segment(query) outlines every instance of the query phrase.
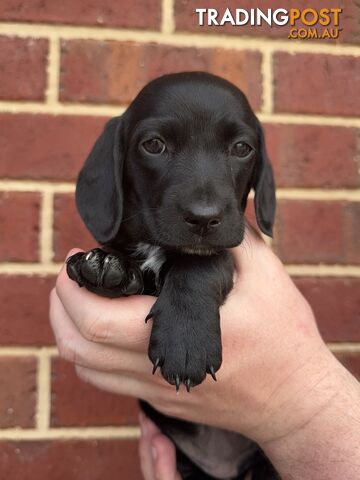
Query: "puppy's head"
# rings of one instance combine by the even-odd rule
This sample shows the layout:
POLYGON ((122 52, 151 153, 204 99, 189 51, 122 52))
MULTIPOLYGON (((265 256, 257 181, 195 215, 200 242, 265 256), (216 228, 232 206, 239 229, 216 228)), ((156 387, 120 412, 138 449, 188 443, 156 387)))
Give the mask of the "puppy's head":
POLYGON ((242 92, 230 83, 216 76, 199 72, 165 75, 149 83, 138 95, 124 114, 109 121, 90 154, 79 176, 77 187, 77 202, 80 213, 90 231, 101 244, 123 241, 128 243, 141 241, 171 249, 177 249, 191 253, 205 254, 240 244, 244 233, 244 212, 249 191, 255 188, 255 211, 260 230, 271 236, 275 210, 275 188, 271 166, 266 153, 262 129, 242 92))

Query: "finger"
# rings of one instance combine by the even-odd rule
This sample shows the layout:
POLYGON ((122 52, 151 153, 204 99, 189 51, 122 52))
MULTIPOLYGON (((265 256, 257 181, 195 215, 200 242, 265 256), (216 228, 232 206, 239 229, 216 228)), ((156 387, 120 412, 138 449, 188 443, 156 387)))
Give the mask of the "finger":
POLYGON ((155 476, 156 480, 182 480, 177 470, 176 465, 176 451, 174 445, 169 438, 162 434, 157 434, 152 440, 153 455, 155 456, 155 476))
POLYGON ((180 477, 176 469, 176 454, 174 444, 164 435, 163 435, 157 426, 141 412, 139 416, 139 420, 142 433, 139 446, 142 470, 145 480, 180 480, 180 477))
POLYGON ((113 299, 101 297, 88 291, 84 288, 79 288, 77 284, 68 277, 65 265, 59 274, 56 285, 56 291, 66 311, 84 337, 90 341, 111 344, 120 347, 126 347, 134 350, 143 351, 147 349, 151 326, 149 321, 146 325, 144 321, 155 299, 153 297, 137 295, 113 299))
POLYGON ((80 378, 87 383, 91 384, 102 390, 117 394, 126 395, 146 400, 162 397, 160 396, 169 392, 169 385, 165 384, 163 385, 161 379, 157 380, 150 376, 148 381, 145 379, 141 379, 125 375, 99 371, 76 365, 76 371, 79 377, 80 378))
POLYGON ((75 363, 88 368, 92 368, 103 371, 118 372, 140 376, 146 376, 151 374, 152 368, 151 362, 146 354, 140 352, 130 351, 88 341, 82 336, 68 315, 54 289, 51 293, 50 298, 50 322, 53 329, 61 357, 68 361, 75 363))
POLYGON ((154 436, 160 432, 156 425, 152 422, 140 411, 139 418, 139 422, 141 430, 141 436, 139 442, 139 452, 141 468, 143 474, 144 480, 156 480, 155 472, 154 467, 154 459, 152 449, 151 441, 154 436))
POLYGON ((151 420, 141 411, 140 410, 139 417, 139 422, 144 428, 144 433, 145 433, 148 440, 150 440, 157 434, 161 433, 160 429, 159 429, 155 423, 151 420))

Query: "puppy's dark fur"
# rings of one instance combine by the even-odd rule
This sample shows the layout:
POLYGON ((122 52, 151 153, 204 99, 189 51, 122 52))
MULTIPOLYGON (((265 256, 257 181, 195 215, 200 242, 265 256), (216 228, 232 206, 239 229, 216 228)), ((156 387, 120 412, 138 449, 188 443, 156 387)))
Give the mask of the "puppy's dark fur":
MULTIPOLYGON (((188 390, 203 381, 208 373, 214 377, 221 364, 221 343, 219 308, 232 288, 233 264, 227 249, 242 243, 245 227, 244 212, 249 191, 255 188, 255 208, 259 228, 271 236, 275 210, 275 190, 272 170, 266 153, 262 128, 242 92, 225 80, 205 73, 194 72, 164 76, 149 83, 138 95, 124 114, 109 121, 90 154, 78 178, 76 197, 79 211, 86 225, 102 248, 71 256, 67 265, 69 276, 79 284, 98 294, 111 297, 141 293, 159 296, 147 319, 153 322, 148 354, 155 369, 159 367, 164 378, 178 389, 182 382, 188 390)), ((265 469, 257 478, 266 478, 266 468, 256 447, 244 437, 215 429, 193 425, 163 416, 145 404, 143 408, 175 442, 178 448, 179 467, 184 478, 240 478, 250 468, 265 469)))

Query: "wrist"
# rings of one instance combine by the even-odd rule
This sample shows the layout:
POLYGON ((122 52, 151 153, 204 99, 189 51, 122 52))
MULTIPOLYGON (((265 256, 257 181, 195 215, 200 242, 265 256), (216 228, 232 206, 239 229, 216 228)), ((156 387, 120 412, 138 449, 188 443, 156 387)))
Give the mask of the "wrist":
POLYGON ((360 421, 360 388, 358 382, 340 364, 328 351, 324 356, 318 358, 318 367, 308 378, 307 387, 299 385, 298 391, 293 393, 292 399, 281 412, 282 422, 278 423, 272 433, 272 437, 259 442, 262 448, 278 470, 282 479, 314 478, 328 480, 343 478, 358 478, 360 468, 358 459, 360 452, 360 430, 358 426, 360 421))
POLYGON ((334 367, 337 361, 322 342, 312 351, 301 354, 301 358, 293 364, 287 375, 272 393, 266 403, 265 415, 261 422, 267 428, 262 428, 257 439, 258 443, 265 444, 281 438, 285 438, 293 432, 298 430, 310 422, 312 418, 328 404, 332 399, 338 379, 334 367))

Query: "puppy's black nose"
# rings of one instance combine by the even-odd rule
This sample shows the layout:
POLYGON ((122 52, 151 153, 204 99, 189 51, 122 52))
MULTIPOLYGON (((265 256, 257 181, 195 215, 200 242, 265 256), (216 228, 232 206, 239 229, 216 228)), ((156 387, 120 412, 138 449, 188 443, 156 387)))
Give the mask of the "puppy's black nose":
POLYGON ((223 212, 218 206, 214 205, 202 205, 196 204, 191 206, 184 211, 183 216, 185 222, 188 226, 194 233, 198 233, 203 235, 218 228, 221 223, 223 216, 223 212))

